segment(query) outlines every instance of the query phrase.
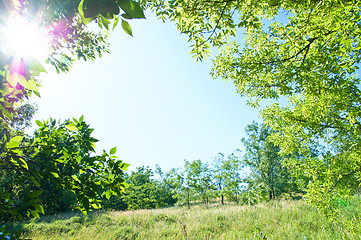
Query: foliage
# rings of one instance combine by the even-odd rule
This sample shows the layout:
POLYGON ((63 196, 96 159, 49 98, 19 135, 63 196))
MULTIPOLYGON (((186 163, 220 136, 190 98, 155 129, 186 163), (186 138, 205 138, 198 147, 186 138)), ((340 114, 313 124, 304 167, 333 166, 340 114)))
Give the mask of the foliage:
POLYGON ((163 184, 159 180, 153 179, 154 173, 149 168, 139 167, 136 172, 132 172, 127 180, 129 183, 130 187, 124 196, 125 199, 127 199, 128 209, 140 209, 157 208, 170 206, 174 205, 175 201, 172 195, 171 190, 163 184))
POLYGON ((221 197, 221 204, 224 204, 224 198, 226 197, 232 201, 239 203, 239 196, 242 190, 243 177, 242 179, 243 164, 237 155, 233 153, 225 157, 225 154, 219 153, 214 160, 212 164, 212 177, 214 184, 216 188, 217 195, 221 197))
MULTIPOLYGON (((59 211, 65 200, 70 208, 75 195, 77 206, 84 214, 92 208, 100 208, 99 192, 103 188, 107 189, 102 192, 108 200, 112 194, 119 196, 127 185, 123 176, 123 171, 127 169, 128 164, 123 163, 114 156, 116 149, 111 149, 109 154, 104 151, 102 155, 95 155, 94 147, 97 140, 91 137, 92 129, 83 121, 83 117, 60 123, 52 119, 44 122, 36 121, 39 128, 32 137, 24 136, 22 129, 17 127, 28 122, 28 118, 33 114, 32 109, 24 105, 17 110, 18 103, 28 99, 33 94, 40 96, 38 88, 40 84, 37 77, 46 71, 40 61, 31 56, 13 56, 6 48, 2 40, 0 46, 0 122, 1 126, 0 145, 0 177, 2 186, 0 200, 0 238, 6 236, 6 227, 3 223, 25 217, 39 217, 39 213, 44 213, 44 209, 52 211, 59 211), (55 197, 59 197, 57 201, 50 201, 55 197)), ((105 1, 83 0, 68 1, 50 0, 32 0, 18 1, 0 1, 0 37, 5 40, 7 32, 3 29, 11 28, 16 18, 21 18, 25 21, 34 22, 45 30, 51 39, 49 49, 50 53, 45 62, 52 64, 58 73, 68 71, 75 59, 90 60, 107 51, 106 34, 89 32, 85 25, 94 20, 99 26, 109 30, 109 25, 113 20, 113 29, 117 24, 121 14, 123 30, 132 36, 131 27, 125 19, 145 18, 143 10, 138 3, 131 0, 110 0, 105 1)), ((19 238, 19 232, 11 238, 19 238)))
POLYGON ((270 136, 273 130, 263 124, 259 124, 254 122, 246 127, 246 138, 242 138, 242 141, 246 148, 246 152, 244 156, 243 163, 252 171, 246 180, 248 184, 246 195, 257 195, 249 198, 252 199, 251 204, 258 201, 254 199, 264 200, 267 199, 272 200, 284 193, 289 193, 292 197, 292 193, 299 193, 300 189, 298 188, 297 181, 291 174, 285 165, 285 158, 280 155, 280 149, 271 141, 270 136))
POLYGON ((273 100, 268 104, 264 101, 262 115, 267 125, 271 126, 274 131, 273 142, 280 147, 280 152, 284 155, 293 154, 308 155, 313 145, 325 145, 325 151, 319 153, 319 157, 294 161, 293 165, 298 172, 306 171, 313 181, 308 188, 308 199, 320 207, 325 206, 339 198, 355 193, 361 184, 360 139, 360 119, 361 109, 360 78, 356 75, 361 59, 360 50, 361 14, 360 1, 325 1, 307 0, 295 1, 291 0, 277 1, 272 0, 250 1, 223 0, 219 1, 210 0, 150 0, 147 5, 163 20, 168 19, 174 22, 180 31, 188 35, 193 54, 200 60, 209 55, 212 47, 220 49, 215 59, 211 76, 233 82, 240 95, 248 97, 250 106, 258 107, 262 100, 273 100))
MULTIPOLYGON (((205 164, 200 160, 195 160, 191 162, 185 160, 184 169, 184 188, 188 189, 194 193, 195 198, 200 200, 207 204, 209 203, 209 201, 213 194, 214 186, 212 182, 211 170, 206 162, 205 164)), ((189 207, 189 203, 188 204, 189 207)))
POLYGON ((99 194, 102 188, 107 189, 101 193, 108 198, 112 195, 120 196, 127 186, 123 177, 123 172, 129 164, 124 163, 115 156, 116 148, 111 149, 109 153, 104 151, 101 155, 95 155, 94 149, 96 140, 91 135, 93 130, 84 121, 82 116, 79 120, 75 119, 59 123, 54 120, 36 121, 39 127, 31 137, 22 136, 18 135, 7 140, 5 135, 5 147, 0 154, 1 162, 0 167, 2 180, 11 180, 11 183, 1 182, 5 188, 1 188, 0 211, 0 220, 2 224, 10 221, 32 216, 39 217, 39 213, 44 214, 44 208, 41 204, 40 198, 41 194, 47 193, 50 184, 57 189, 61 188, 72 192, 76 195, 77 208, 86 213, 93 208, 100 208, 99 194))
POLYGON ((187 204, 188 208, 190 205, 190 203, 193 198, 193 197, 191 193, 191 189, 187 186, 185 184, 184 172, 183 169, 179 168, 173 168, 166 172, 165 173, 161 171, 160 167, 158 166, 156 170, 156 173, 160 176, 162 184, 168 189, 170 190, 173 197, 176 201, 177 205, 187 204))
MULTIPOLYGON (((34 109, 25 105, 17 108, 19 102, 29 98, 33 94, 40 96, 38 88, 40 84, 37 77, 46 71, 40 61, 31 56, 11 56, 1 40, 0 45, 0 122, 1 126, 0 145, 0 168, 2 183, 0 202, 0 223, 31 216, 38 217, 40 213, 44 213, 44 208, 51 209, 57 208, 55 202, 51 203, 47 197, 62 196, 60 201, 72 199, 71 192, 76 196, 77 208, 86 213, 92 208, 100 208, 99 192, 103 188, 107 189, 102 193, 109 199, 111 195, 119 196, 127 185, 123 176, 123 171, 127 169, 128 164, 123 163, 115 156, 116 148, 111 149, 109 153, 105 152, 96 156, 94 148, 97 140, 90 136, 92 131, 82 118, 59 123, 52 119, 43 122, 36 121, 39 128, 32 137, 24 136, 21 126, 26 124, 33 113, 34 109), (40 194, 47 194, 42 199, 40 194)), ((70 0, 65 1, 53 0, 32 0, 18 1, 0 1, 0 8, 1 15, 0 24, 0 37, 5 38, 3 29, 12 27, 14 16, 23 18, 27 21, 36 21, 37 25, 44 28, 51 39, 50 53, 46 61, 54 66, 57 72, 68 71, 75 59, 90 60, 107 51, 106 34, 90 32, 85 25, 92 21, 97 22, 99 26, 108 30, 111 20, 115 28, 121 14, 124 30, 131 35, 131 28, 125 19, 144 18, 144 14, 138 3, 131 0, 116 1, 70 0)), ((5 235, 2 229, 0 235, 5 235)))
MULTIPOLYGON (((257 107, 261 100, 269 99, 278 101, 283 96, 288 105, 272 102, 261 112, 265 122, 274 130, 259 133, 261 146, 249 141, 249 149, 258 150, 246 156, 245 163, 256 171, 249 183, 262 182, 257 189, 266 189, 270 200, 288 187, 281 185, 290 178, 282 165, 279 154, 290 157, 287 163, 298 177, 311 180, 307 188, 307 200, 325 209, 337 208, 339 200, 358 192, 361 183, 360 116, 361 110, 359 80, 356 75, 360 59, 360 1, 319 1, 313 0, 285 1, 263 0, 259 1, 213 0, 144 0, 137 2, 130 0, 89 0, 63 1, 27 0, 8 3, 0 2, 2 19, 0 25, 14 12, 41 19, 41 24, 48 27, 53 38, 52 52, 47 60, 59 71, 68 71, 74 59, 93 59, 107 50, 106 34, 95 34, 87 30, 86 25, 92 21, 96 22, 100 28, 112 29, 120 22, 126 34, 133 35, 128 19, 144 18, 142 7, 150 7, 162 20, 169 19, 175 22, 179 30, 189 36, 193 53, 199 61, 210 55, 210 49, 215 46, 221 53, 215 57, 211 76, 233 82, 240 94, 249 97, 251 105, 257 107), (318 156, 311 155, 314 145, 321 146, 318 156), (281 175, 273 175, 274 170, 281 175), (270 138, 264 136, 271 134, 270 138)), ((1 52, 0 67, 0 118, 2 126, 1 133, 0 169, 7 171, 1 174, 20 183, 23 177, 31 180, 23 186, 25 190, 8 189, 1 194, 3 219, 20 218, 25 214, 36 216, 44 210, 39 203, 40 179, 49 179, 59 186, 69 189, 75 193, 83 211, 88 211, 91 205, 98 208, 99 202, 96 198, 100 188, 105 187, 104 195, 108 200, 115 189, 125 187, 122 169, 127 167, 113 157, 116 149, 99 156, 92 156, 94 139, 90 137, 89 128, 82 120, 69 121, 58 126, 53 119, 45 123, 37 122, 40 127, 34 137, 27 138, 20 134, 11 136, 11 119, 15 116, 16 103, 34 94, 39 95, 37 77, 45 71, 40 62, 32 57, 14 58, 1 52), (88 140, 83 142, 84 133, 88 140), (72 145, 63 144, 72 141, 72 145)), ((185 173, 170 173, 174 176, 163 183, 177 187, 179 196, 184 195, 189 206, 192 197, 200 197, 205 203, 213 193, 214 187, 209 166, 198 160, 185 163, 185 173)), ((226 177, 218 173, 213 177, 218 186, 218 194, 224 194, 226 177)), ((146 197, 154 190, 148 188, 138 190, 146 197)), ((138 177, 151 176, 144 168, 138 177)), ((153 205, 153 198, 145 197, 150 201, 143 206, 153 205)), ((138 180, 134 175, 135 187, 138 180)), ((219 171, 226 170, 220 165, 219 171)))
POLYGON ((173 196, 171 189, 165 185, 163 181, 154 179, 154 175, 152 171, 149 167, 138 167, 136 171, 130 173, 129 175, 125 176, 126 182, 130 185, 120 197, 113 197, 108 200, 103 198, 102 202, 102 206, 107 209, 122 210, 150 209, 172 206, 175 204, 176 200, 173 196))
POLYGON ((186 205, 189 207, 195 202, 202 202, 208 204, 211 199, 215 196, 214 190, 215 190, 212 180, 212 170, 209 166, 208 163, 204 163, 200 160, 189 161, 185 160, 183 168, 174 168, 167 172, 162 171, 158 165, 156 171, 156 172, 160 177, 160 181, 163 187, 168 190, 169 193, 172 197, 173 201, 177 203, 177 205, 186 205))
MULTIPOLYGON (((131 28, 127 20, 141 18, 145 18, 143 10, 138 3, 132 0, 109 0, 105 1, 91 0, 60 1, 58 0, 26 0, 24 1, 9 1, 0 3, 1 15, 0 25, 3 28, 11 27, 11 17, 14 15, 20 16, 28 21, 36 21, 39 26, 44 28, 51 39, 51 43, 49 56, 46 61, 54 66, 57 72, 69 70, 72 64, 75 59, 91 60, 102 55, 103 52, 108 52, 107 34, 101 33, 95 33, 87 29, 86 25, 92 21, 97 22, 100 28, 109 29, 111 23, 115 29, 120 17, 122 20, 122 26, 125 32, 132 36, 131 28)), ((39 96, 38 88, 40 85, 36 78, 40 73, 45 71, 41 63, 36 59, 30 56, 15 57, 6 52, 5 46, 0 45, 0 82, 1 86, 0 93, 0 118, 12 118, 15 102, 21 102, 24 98, 28 98, 32 93, 39 96)), ((4 32, 0 31, 0 36, 3 37, 4 32)))
MULTIPOLYGON (((50 214, 65 211, 73 210, 76 205, 76 198, 74 194, 61 188, 50 179, 41 179, 39 182, 44 192, 39 197, 39 203, 44 209, 44 211, 50 214)), ((3 130, 8 132, 7 135, 4 132, 1 136, 5 136, 9 139, 17 135, 29 138, 23 131, 30 126, 32 117, 36 110, 35 106, 29 103, 26 103, 15 109, 14 115, 10 122, 3 121, 1 126, 3 130)), ((19 193, 25 191, 27 185, 31 184, 31 180, 27 179, 26 175, 22 175, 21 181, 18 180, 19 176, 16 176, 16 172, 2 169, 0 169, 0 185, 2 189, 6 189, 9 191, 17 192, 19 193)), ((3 137, 3 142, 6 142, 3 137)), ((4 151, 4 145, 2 152, 4 151)))

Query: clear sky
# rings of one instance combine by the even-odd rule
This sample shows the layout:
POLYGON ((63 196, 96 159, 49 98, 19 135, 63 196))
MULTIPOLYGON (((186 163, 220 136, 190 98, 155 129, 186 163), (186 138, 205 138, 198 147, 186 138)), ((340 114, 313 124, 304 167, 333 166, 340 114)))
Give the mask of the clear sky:
POLYGON ((140 166, 150 166, 153 170, 156 163, 163 169, 168 170, 174 167, 183 167, 184 159, 209 161, 220 152, 228 154, 241 147, 241 140, 246 125, 257 119, 258 111, 246 105, 246 101, 237 94, 232 84, 219 80, 213 80, 210 76, 211 61, 198 63, 191 57, 186 35, 180 35, 172 23, 163 23, 147 11, 146 20, 134 20, 130 22, 133 30, 133 38, 124 33, 120 25, 111 34, 110 41, 111 45, 110 53, 94 61, 77 61, 68 74, 57 74, 52 70, 42 77, 41 99, 34 99, 40 109, 34 119, 44 120, 50 117, 58 119, 78 118, 83 114, 85 120, 95 129, 94 136, 98 139, 97 152, 117 146, 117 155, 126 162, 131 164, 130 171, 140 166))

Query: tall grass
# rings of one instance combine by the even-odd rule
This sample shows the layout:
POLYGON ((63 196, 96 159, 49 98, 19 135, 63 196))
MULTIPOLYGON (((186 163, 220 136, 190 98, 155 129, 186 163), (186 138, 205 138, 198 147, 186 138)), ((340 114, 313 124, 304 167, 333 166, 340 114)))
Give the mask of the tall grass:
POLYGON ((152 210, 98 212, 85 216, 77 214, 63 214, 45 217, 41 219, 24 223, 25 230, 25 237, 36 239, 105 239, 210 239, 320 239, 361 239, 361 229, 360 222, 361 210, 360 197, 343 207, 342 213, 335 221, 331 222, 315 209, 303 201, 275 201, 252 206, 227 205, 223 206, 215 205, 208 206, 202 205, 195 206, 190 209, 184 208, 175 208, 152 210))

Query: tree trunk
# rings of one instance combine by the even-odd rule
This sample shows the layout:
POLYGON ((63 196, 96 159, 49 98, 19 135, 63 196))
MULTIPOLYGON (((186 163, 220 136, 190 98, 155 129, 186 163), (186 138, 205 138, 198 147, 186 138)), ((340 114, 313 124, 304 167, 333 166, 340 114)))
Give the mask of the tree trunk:
POLYGON ((187 191, 187 205, 190 210, 190 202, 189 195, 189 191, 187 191))
POLYGON ((269 192, 269 200, 274 200, 275 198, 275 193, 274 189, 271 189, 269 192))

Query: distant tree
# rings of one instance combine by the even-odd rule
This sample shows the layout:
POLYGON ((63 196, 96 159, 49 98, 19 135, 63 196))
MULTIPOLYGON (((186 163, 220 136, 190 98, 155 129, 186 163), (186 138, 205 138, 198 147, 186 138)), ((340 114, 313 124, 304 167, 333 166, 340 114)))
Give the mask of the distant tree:
POLYGON ((206 162, 205 164, 200 160, 195 160, 191 162, 185 161, 184 169, 185 177, 185 185, 188 189, 189 193, 194 191, 195 196, 197 196, 199 200, 203 201, 204 203, 208 204, 211 197, 212 197, 215 187, 212 182, 211 170, 206 162))
POLYGON ((126 193, 123 197, 126 201, 129 209, 143 209, 156 208, 160 202, 157 202, 157 195, 156 197, 157 192, 155 184, 155 180, 151 179, 154 175, 152 171, 149 167, 139 167, 135 172, 130 173, 128 180, 129 187, 126 193))
POLYGON ((162 180, 154 179, 154 174, 152 170, 148 167, 138 167, 137 169, 129 174, 125 178, 129 186, 122 195, 122 196, 118 198, 114 197, 107 199, 103 198, 102 203, 103 207, 110 209, 121 210, 151 209, 171 206, 175 204, 176 200, 173 196, 172 189, 168 188, 166 184, 162 180))
POLYGON ((160 179, 156 179, 162 189, 164 189, 162 194, 161 195, 163 199, 162 202, 166 205, 172 206, 173 205, 178 201, 177 189, 181 186, 179 180, 176 175, 173 174, 177 172, 177 171, 178 170, 174 169, 169 170, 171 171, 165 172, 161 169, 159 165, 156 165, 156 167, 155 174, 159 175, 160 179), (175 176, 176 178, 173 177, 175 176))
POLYGON ((254 122, 246 127, 246 133, 247 137, 242 139, 242 141, 246 148, 246 152, 243 159, 244 165, 250 168, 251 172, 246 181, 248 184, 248 191, 255 191, 259 195, 260 199, 268 198, 270 200, 274 199, 278 196, 287 191, 293 191, 296 189, 290 189, 290 186, 294 186, 291 181, 295 181, 290 172, 283 164, 284 159, 280 154, 280 149, 271 141, 270 136, 273 130, 263 124, 259 124, 254 122))
POLYGON ((10 119, 9 123, 9 127, 11 127, 12 131, 19 132, 23 133, 25 129, 29 128, 31 125, 31 121, 33 117, 37 110, 37 106, 36 105, 29 102, 22 104, 18 107, 19 108, 14 109, 14 113, 12 118, 10 119))
POLYGON ((220 152, 216 157, 212 163, 212 167, 211 169, 212 173, 212 177, 215 185, 217 194, 221 197, 221 204, 225 204, 224 203, 225 196, 231 200, 238 203, 239 199, 238 197, 242 189, 241 185, 243 181, 242 177, 243 163, 236 154, 232 153, 233 154, 226 156, 220 152))
POLYGON ((187 183, 184 169, 178 168, 172 168, 170 171, 166 172, 163 176, 163 180, 166 185, 168 189, 171 189, 173 196, 174 200, 175 198, 178 205, 182 205, 184 204, 188 206, 189 209, 191 202, 191 201, 195 199, 194 192, 189 186, 187 183))

